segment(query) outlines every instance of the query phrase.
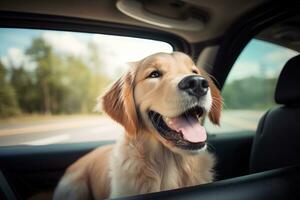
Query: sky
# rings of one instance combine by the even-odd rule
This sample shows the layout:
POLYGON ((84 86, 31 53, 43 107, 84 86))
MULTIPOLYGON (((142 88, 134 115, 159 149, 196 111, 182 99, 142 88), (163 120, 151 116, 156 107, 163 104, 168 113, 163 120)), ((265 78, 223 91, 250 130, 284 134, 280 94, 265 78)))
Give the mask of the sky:
POLYGON ((0 61, 8 67, 10 62, 15 66, 20 66, 20 64, 25 63, 25 67, 29 69, 34 66, 25 54, 25 50, 29 47, 33 38, 40 37, 44 39, 53 49, 58 54, 72 55, 81 58, 89 63, 87 54, 88 50, 88 43, 93 42, 98 47, 100 54, 101 62, 104 66, 104 73, 109 76, 113 77, 116 71, 126 71, 126 63, 140 60, 145 57, 154 53, 161 52, 172 52, 173 50, 172 46, 165 42, 136 38, 109 35, 59 31, 38 30, 32 29, 20 29, 0 28, 0 61))
POLYGON ((300 53, 298 53, 290 49, 280 46, 267 42, 255 39, 252 39, 243 50, 236 61, 227 79, 228 82, 238 79, 242 79, 251 76, 260 76, 264 77, 273 78, 278 76, 286 61, 300 53))
MULTIPOLYGON (((158 52, 172 52, 172 47, 168 43, 152 40, 108 35, 72 32, 60 31, 54 31, 31 29, 22 29, 0 28, 0 61, 6 65, 10 62, 15 66, 19 66, 23 62, 28 69, 35 67, 25 54, 25 49, 29 47, 33 38, 37 37, 41 37, 59 54, 71 55, 81 57, 85 60, 87 59, 88 46, 88 42, 91 41, 100 49, 102 62, 107 75, 113 77, 116 71, 126 71, 125 63, 139 60, 151 54, 158 52)), ((242 52, 234 65, 233 69, 230 73, 227 81, 231 81, 251 76, 256 76, 261 75, 270 77, 277 76, 286 61, 297 54, 297 52, 253 38, 248 44, 242 52)))

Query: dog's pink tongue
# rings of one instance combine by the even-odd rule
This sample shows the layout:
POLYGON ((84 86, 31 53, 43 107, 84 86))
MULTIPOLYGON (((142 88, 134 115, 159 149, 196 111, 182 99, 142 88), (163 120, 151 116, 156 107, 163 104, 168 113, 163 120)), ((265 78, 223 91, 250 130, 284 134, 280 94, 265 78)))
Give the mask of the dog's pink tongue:
POLYGON ((194 117, 190 116, 186 118, 181 116, 180 117, 170 118, 170 119, 167 123, 170 128, 178 132, 181 132, 183 135, 184 139, 194 143, 202 142, 206 141, 207 137, 206 131, 204 127, 202 126, 201 126, 196 117, 194 117))

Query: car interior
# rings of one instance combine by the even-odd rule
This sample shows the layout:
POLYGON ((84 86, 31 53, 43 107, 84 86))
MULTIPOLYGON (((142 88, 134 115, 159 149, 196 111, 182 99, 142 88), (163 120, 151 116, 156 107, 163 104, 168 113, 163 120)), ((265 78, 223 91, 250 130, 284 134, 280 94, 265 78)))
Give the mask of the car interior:
MULTIPOLYGON (((172 45, 174 50, 184 52, 192 57, 197 65, 203 68, 212 75, 218 88, 222 89, 234 63, 249 41, 254 38, 282 46, 300 53, 300 4, 287 1, 249 0, 210 1, 202 0, 177 0, 157 1, 135 0, 100 1, 94 0, 89 1, 75 0, 71 2, 66 0, 43 1, 29 0, 25 2, 20 0, 1 0, 0 5, 0 26, 6 28, 22 28, 72 31, 77 32, 101 33, 165 41, 172 45)), ((292 58, 285 64, 276 84, 274 99, 277 105, 269 108, 260 120, 255 131, 229 132, 225 134, 217 134, 209 132, 208 139, 212 152, 217 156, 217 163, 215 169, 216 175, 214 183, 167 191, 121 198, 126 200, 141 199, 255 199, 300 199, 300 155, 300 148, 298 144, 300 128, 299 121, 300 117, 300 55, 292 58)), ((116 142, 112 141, 96 142, 98 141, 73 144, 55 144, 40 146, 14 146, 0 147, 0 199, 28 199, 38 193, 53 191, 66 168, 76 160, 97 147, 116 142)))

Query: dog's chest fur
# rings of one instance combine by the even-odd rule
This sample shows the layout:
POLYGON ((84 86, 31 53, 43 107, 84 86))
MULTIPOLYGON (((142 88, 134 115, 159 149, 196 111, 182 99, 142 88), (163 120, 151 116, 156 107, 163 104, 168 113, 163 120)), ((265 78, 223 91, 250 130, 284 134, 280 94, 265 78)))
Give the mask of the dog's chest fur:
POLYGON ((148 150, 143 143, 135 144, 129 143, 122 141, 117 144, 112 157, 110 165, 111 187, 111 193, 110 198, 154 192, 201 184, 207 183, 213 181, 213 176, 212 169, 214 162, 213 156, 206 151, 196 155, 180 155, 172 152, 160 144, 157 144, 148 150))

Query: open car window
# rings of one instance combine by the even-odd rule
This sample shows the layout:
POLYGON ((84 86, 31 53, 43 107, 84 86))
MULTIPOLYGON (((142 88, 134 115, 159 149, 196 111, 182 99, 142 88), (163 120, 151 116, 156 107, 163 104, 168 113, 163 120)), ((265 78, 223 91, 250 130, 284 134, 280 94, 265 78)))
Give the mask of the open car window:
POLYGON ((224 102, 220 128, 212 125, 207 119, 206 121, 206 127, 210 133, 228 133, 248 131, 255 132, 259 120, 266 111, 275 105, 274 96, 277 79, 285 63, 291 58, 299 54, 299 52, 268 42, 256 39, 252 39, 243 50, 234 64, 228 76, 225 84, 222 90, 222 95, 224 102))
POLYGON ((126 63, 136 61, 156 52, 173 52, 172 46, 165 42, 146 39, 110 35, 29 29, 0 28, 0 105, 0 146, 19 145, 41 145, 57 143, 68 143, 103 140, 115 140, 122 132, 122 128, 102 113, 94 112, 97 97, 115 80, 120 77, 127 67, 126 63))

